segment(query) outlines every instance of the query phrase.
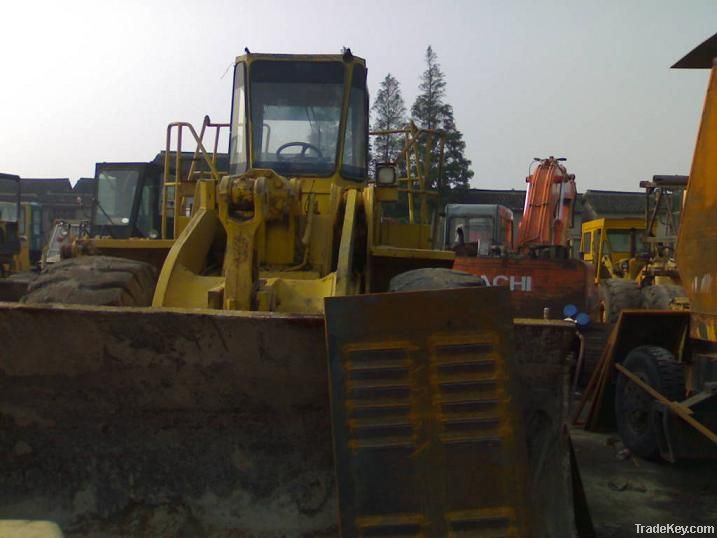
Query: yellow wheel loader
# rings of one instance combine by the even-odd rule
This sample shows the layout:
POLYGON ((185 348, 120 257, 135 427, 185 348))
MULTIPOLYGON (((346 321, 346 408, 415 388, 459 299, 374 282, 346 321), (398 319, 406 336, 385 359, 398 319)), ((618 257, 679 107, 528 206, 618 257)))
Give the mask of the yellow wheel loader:
POLYGON ((487 536, 575 536, 590 523, 574 514, 583 501, 565 427, 570 352, 575 351, 575 328, 566 322, 512 320, 508 290, 479 287, 480 278, 450 271, 454 253, 429 249, 433 235, 426 181, 433 154, 441 155, 441 133, 409 127, 396 134, 404 138, 403 163, 380 167, 373 183, 367 175, 368 107, 365 61, 347 51, 342 55, 288 55, 248 54, 237 58, 234 74, 229 175, 198 179, 188 220, 168 251, 149 308, 6 304, 0 305, 0 338, 3 343, 0 371, 0 518, 54 520, 71 536, 487 536), (388 218, 385 208, 403 198, 408 203, 406 219, 388 218))

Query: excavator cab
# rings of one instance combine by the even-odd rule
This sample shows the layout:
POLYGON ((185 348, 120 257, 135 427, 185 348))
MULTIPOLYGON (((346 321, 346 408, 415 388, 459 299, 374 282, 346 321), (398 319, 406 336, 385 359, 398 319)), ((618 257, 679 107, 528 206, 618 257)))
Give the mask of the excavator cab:
POLYGON ((488 204, 447 204, 445 209, 444 248, 454 248, 458 255, 497 255, 513 251, 513 214, 511 210, 502 205, 488 204))

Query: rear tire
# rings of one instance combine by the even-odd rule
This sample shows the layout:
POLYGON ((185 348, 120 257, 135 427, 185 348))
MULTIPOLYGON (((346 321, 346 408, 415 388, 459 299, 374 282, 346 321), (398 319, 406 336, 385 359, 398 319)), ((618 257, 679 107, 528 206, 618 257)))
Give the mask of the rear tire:
POLYGON ((637 309, 641 308, 641 298, 639 286, 636 282, 630 280, 614 279, 606 279, 601 281, 598 289, 598 293, 600 302, 600 321, 607 323, 615 323, 623 309, 637 309))
POLYGON ((393 292, 420 290, 440 289, 444 289, 468 287, 479 287, 487 285, 481 277, 465 272, 444 268, 422 268, 409 271, 396 275, 390 280, 388 291, 393 292))
POLYGON ((680 286, 672 284, 666 284, 664 285, 654 285, 646 286, 641 289, 641 302, 642 308, 654 310, 667 310, 671 309, 671 303, 674 298, 679 297, 687 297, 686 291, 680 286))
POLYGON ((150 306, 152 301, 157 277, 155 268, 147 263, 128 259, 105 256, 82 256, 75 258, 71 258, 49 266, 29 285, 27 294, 20 301, 27 304, 45 304, 49 303, 118 306, 150 306))
MULTIPOLYGON (((658 436, 661 426, 655 411, 653 398, 624 375, 619 375, 616 384, 615 409, 617 428, 626 448, 636 455, 646 459, 656 459, 659 455, 658 436)), ((671 401, 682 401, 685 395, 684 374, 683 365, 675 360, 671 352, 656 346, 642 346, 631 350, 622 365, 671 401)))

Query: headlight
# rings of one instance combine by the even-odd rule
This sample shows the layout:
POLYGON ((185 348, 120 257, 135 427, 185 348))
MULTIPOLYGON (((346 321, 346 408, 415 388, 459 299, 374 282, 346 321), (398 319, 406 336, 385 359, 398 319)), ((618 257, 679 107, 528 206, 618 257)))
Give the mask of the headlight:
POLYGON ((378 164, 376 171, 376 181, 378 185, 387 186, 394 185, 396 182, 397 176, 395 167, 391 164, 378 164))

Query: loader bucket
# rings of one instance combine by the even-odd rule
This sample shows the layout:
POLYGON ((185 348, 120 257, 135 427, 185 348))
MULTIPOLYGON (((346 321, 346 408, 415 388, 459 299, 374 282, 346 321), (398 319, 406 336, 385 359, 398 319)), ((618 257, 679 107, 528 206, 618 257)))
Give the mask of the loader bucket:
POLYGON ((568 358, 574 346, 575 328, 565 323, 520 321, 513 323, 507 288, 467 288, 326 299, 326 312, 335 452, 340 504, 341 537, 350 538, 368 536, 456 536, 567 537, 579 535, 573 507, 573 481, 567 432, 568 358))
MULTIPOLYGON (((323 317, 172 309, 16 305, 0 303, 0 519, 45 520, 58 522, 66 536, 279 537, 338 536, 339 516, 338 489, 346 487, 344 467, 334 463, 329 390, 331 383, 335 401, 340 387, 329 375, 323 317)), ((427 298, 412 305, 431 314, 429 326, 450 332, 495 334, 504 371, 503 418, 514 433, 514 462, 493 446, 489 453, 507 469, 520 463, 512 482, 528 489, 514 496, 529 499, 527 519, 533 522, 537 537, 574 535, 566 432, 561 428, 566 410, 566 357, 572 345, 573 327, 558 323, 515 323, 512 336, 499 289, 467 290, 451 308, 421 293, 401 294, 427 298), (474 298, 473 291, 486 292, 474 298)), ((392 487, 412 489, 418 478, 402 474, 392 487)), ((474 489, 506 491, 499 483, 475 483, 474 489)), ((448 459, 442 476, 457 472, 448 459)), ((469 476, 491 476, 486 470, 471 470, 469 476)), ((366 299, 390 302, 391 293, 366 299)), ((464 451, 470 465, 482 463, 464 451)), ((376 502, 382 502, 382 491, 375 491, 376 502)), ((488 447, 470 444, 479 452, 488 447)), ((424 464, 420 472, 434 472, 424 464)), ((376 332, 377 318, 369 329, 376 332)))
POLYGON ((337 522, 323 319, 319 317, 97 307, 6 305, 0 305, 0 518, 57 521, 67 536, 125 537, 130 536, 334 536, 337 522))

